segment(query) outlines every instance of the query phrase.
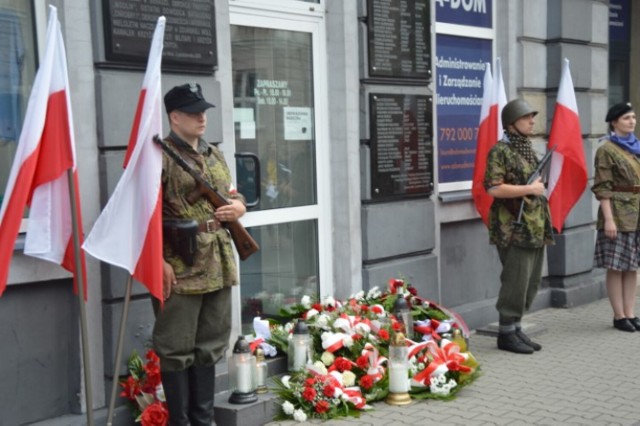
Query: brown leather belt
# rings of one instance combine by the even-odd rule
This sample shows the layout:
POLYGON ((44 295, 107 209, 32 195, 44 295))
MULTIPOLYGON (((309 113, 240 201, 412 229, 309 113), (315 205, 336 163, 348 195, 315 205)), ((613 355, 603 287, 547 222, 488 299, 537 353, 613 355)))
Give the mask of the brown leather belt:
POLYGON ((640 193, 640 185, 635 185, 631 186, 621 186, 613 187, 612 191, 617 192, 623 192, 640 193))
POLYGON ((199 232, 207 233, 211 233, 216 231, 220 229, 222 226, 219 220, 215 219, 211 219, 204 222, 199 222, 198 225, 199 232))

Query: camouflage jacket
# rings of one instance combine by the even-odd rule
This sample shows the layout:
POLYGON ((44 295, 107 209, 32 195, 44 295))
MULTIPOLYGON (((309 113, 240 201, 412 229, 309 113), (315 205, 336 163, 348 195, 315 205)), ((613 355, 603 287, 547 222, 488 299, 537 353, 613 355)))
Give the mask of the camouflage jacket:
MULTIPOLYGON (((177 284, 172 287, 172 291, 181 294, 199 294, 214 291, 237 284, 237 269, 230 236, 224 227, 212 232, 203 232, 197 234, 197 248, 194 264, 187 266, 165 237, 163 245, 164 260, 171 264, 177 277, 177 284)), ((192 205, 185 199, 195 188, 195 180, 163 151, 162 176, 163 204, 162 211, 163 219, 177 218, 182 219, 193 219, 201 223, 213 218, 214 208, 206 198, 202 197, 192 205)), ((165 140, 184 160, 201 173, 204 178, 224 196, 229 199, 239 199, 244 202, 244 198, 239 194, 230 192, 232 187, 230 173, 222 152, 216 147, 200 139, 197 151, 172 132, 165 140)))
MULTIPOLYGON (((536 248, 542 247, 546 244, 553 244, 553 237, 547 200, 544 196, 526 196, 520 226, 516 223, 523 198, 494 198, 489 215, 489 231, 490 243, 502 247, 512 245, 522 247, 536 248)), ((534 171, 537 165, 529 162, 514 149, 510 146, 508 141, 501 140, 493 146, 488 155, 484 183, 486 189, 502 184, 525 185, 529 177, 534 171)))
MULTIPOLYGON (((595 172, 594 183, 591 189, 598 200, 610 199, 612 214, 618 230, 622 232, 631 232, 639 229, 638 223, 640 218, 640 193, 620 191, 640 184, 640 159, 625 149, 610 141, 606 141, 596 152, 594 163, 595 172)), ((597 229, 604 230, 604 220, 600 207, 598 214, 597 229)))

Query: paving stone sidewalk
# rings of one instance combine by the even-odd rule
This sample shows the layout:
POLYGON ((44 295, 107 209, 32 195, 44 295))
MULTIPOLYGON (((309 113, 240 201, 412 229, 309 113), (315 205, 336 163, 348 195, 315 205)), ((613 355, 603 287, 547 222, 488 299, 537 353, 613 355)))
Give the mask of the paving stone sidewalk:
MULTIPOLYGON (((463 389, 453 401, 420 401, 404 407, 396 407, 381 403, 374 404, 374 410, 363 414, 359 419, 351 418, 324 422, 314 421, 307 423, 342 426, 360 425, 379 426, 423 425, 640 425, 640 332, 630 333, 615 330, 612 326, 612 312, 607 298, 589 304, 569 309, 545 309, 525 316, 525 324, 541 326, 546 330, 533 339, 543 344, 543 350, 532 355, 518 355, 497 350, 495 338, 473 332, 470 338, 471 350, 482 366, 483 375, 473 384, 463 389)), ((291 421, 266 423, 270 426, 291 426, 299 423, 291 421)))

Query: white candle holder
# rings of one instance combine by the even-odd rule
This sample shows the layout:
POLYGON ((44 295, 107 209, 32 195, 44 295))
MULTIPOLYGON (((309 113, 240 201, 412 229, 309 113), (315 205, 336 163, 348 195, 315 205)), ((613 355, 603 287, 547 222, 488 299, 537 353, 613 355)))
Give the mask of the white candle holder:
POLYGON ((305 322, 299 319, 293 329, 293 334, 288 346, 288 370, 293 372, 303 369, 312 362, 313 356, 312 340, 305 322))
POLYGON ((403 333, 395 333, 389 347, 388 377, 389 379, 389 393, 385 401, 389 405, 406 405, 411 403, 411 399, 409 394, 410 384, 409 378, 408 351, 403 333))
POLYGON ((256 350, 256 354, 255 357, 256 359, 254 376, 255 380, 255 387, 258 394, 262 393, 266 393, 268 390, 266 383, 268 372, 268 366, 265 360, 264 352, 259 346, 256 350))
POLYGON ((229 362, 229 372, 230 388, 232 392, 229 398, 229 402, 235 404, 244 404, 256 402, 257 398, 253 375, 256 363, 255 358, 251 353, 249 345, 243 336, 239 336, 234 346, 233 354, 229 362))
POLYGON ((396 300, 393 305, 392 311, 397 320, 402 322, 405 328, 404 332, 409 338, 413 338, 414 334, 413 317, 411 311, 407 302, 403 295, 398 295, 396 300))

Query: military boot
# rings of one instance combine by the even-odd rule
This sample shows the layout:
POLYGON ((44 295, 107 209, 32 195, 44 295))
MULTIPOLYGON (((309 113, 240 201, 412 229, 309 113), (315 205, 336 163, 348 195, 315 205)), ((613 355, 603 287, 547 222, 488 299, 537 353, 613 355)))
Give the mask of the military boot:
POLYGON ((168 409, 169 413, 169 417, 168 426, 189 426, 188 410, 189 406, 189 391, 187 370, 171 372, 161 372, 162 383, 168 409))
POLYGON ((507 333, 499 333, 497 339, 497 345, 500 350, 523 354, 532 354, 534 351, 534 349, 526 344, 512 331, 507 333))
POLYGON ((528 346, 530 346, 535 351, 539 351, 542 349, 542 345, 533 341, 523 332, 521 328, 516 328, 515 335, 524 343, 528 346))
POLYGON ((215 365, 207 367, 199 366, 197 367, 193 366, 188 369, 189 383, 189 407, 188 416, 192 426, 207 426, 216 425, 214 417, 215 368, 215 365))

